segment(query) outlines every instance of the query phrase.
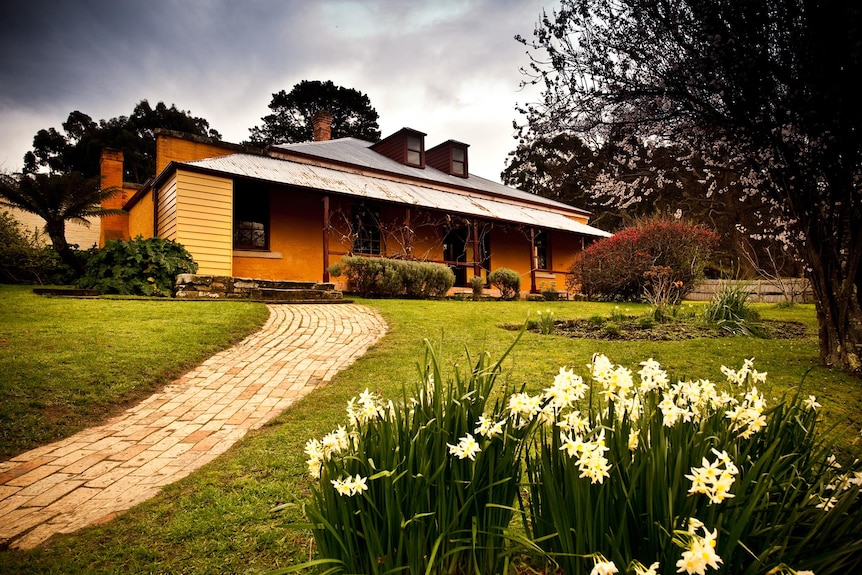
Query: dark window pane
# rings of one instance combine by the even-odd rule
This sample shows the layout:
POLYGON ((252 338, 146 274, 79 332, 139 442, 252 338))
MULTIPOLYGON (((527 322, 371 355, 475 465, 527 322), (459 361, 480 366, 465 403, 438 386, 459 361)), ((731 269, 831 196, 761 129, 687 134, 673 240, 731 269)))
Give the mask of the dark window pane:
POLYGON ((264 250, 268 249, 270 212, 269 191, 267 187, 249 182, 237 181, 234 185, 234 249, 257 249, 264 250))
POLYGON ((545 270, 550 269, 550 264, 548 254, 548 242, 546 232, 540 232, 535 234, 534 243, 536 250, 536 268, 538 269, 545 270))
POLYGON ((381 238, 379 210, 375 208, 362 205, 356 205, 353 209, 353 221, 354 229, 353 252, 357 254, 372 255, 381 255, 381 238))

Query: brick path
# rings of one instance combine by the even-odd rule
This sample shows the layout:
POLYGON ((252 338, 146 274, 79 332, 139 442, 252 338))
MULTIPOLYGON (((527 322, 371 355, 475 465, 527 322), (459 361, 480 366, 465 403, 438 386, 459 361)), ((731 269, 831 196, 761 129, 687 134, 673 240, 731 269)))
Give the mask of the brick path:
POLYGON ((158 493, 163 486, 179 480, 223 453, 250 429, 258 428, 358 358, 386 332, 386 323, 372 309, 350 304, 333 305, 270 305, 270 316, 262 329, 228 350, 218 353, 162 390, 103 425, 85 430, 64 440, 26 452, 0 464, 0 546, 26 549, 35 547, 56 533, 69 533, 89 525, 104 522, 158 493))

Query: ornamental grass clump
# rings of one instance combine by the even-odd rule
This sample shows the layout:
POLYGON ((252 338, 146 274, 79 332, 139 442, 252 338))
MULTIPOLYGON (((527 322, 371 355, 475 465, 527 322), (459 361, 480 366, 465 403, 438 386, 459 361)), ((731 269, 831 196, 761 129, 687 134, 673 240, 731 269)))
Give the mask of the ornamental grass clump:
POLYGON ((704 318, 708 325, 712 326, 731 335, 744 335, 749 336, 761 334, 760 317, 756 310, 751 306, 750 295, 750 286, 738 283, 722 282, 717 293, 712 298, 704 311, 704 318))
POLYGON ((421 384, 394 403, 367 390, 348 404, 348 423, 320 440, 309 440, 306 449, 310 473, 318 480, 305 507, 320 559, 312 563, 325 567, 325 573, 430 573, 489 574, 506 572, 506 531, 512 521, 521 480, 522 447, 531 427, 532 406, 539 401, 523 401, 522 395, 494 391, 504 357, 492 364, 487 353, 480 356, 465 373, 455 367, 451 378, 445 378, 435 351, 427 344, 426 360, 421 373, 421 384), (518 410, 510 409, 511 397, 517 397, 518 410))
POLYGON ((732 394, 707 380, 671 380, 655 360, 644 361, 636 376, 626 367, 613 365, 604 355, 596 355, 588 366, 592 380, 586 410, 576 403, 554 411, 536 431, 533 447, 525 453, 529 498, 523 502, 527 535, 545 551, 551 570, 558 568, 567 575, 603 572, 702 574, 712 572, 736 574, 792 573, 810 570, 819 575, 856 572, 862 567, 862 507, 859 496, 862 477, 858 460, 846 471, 836 461, 827 437, 817 433, 819 405, 813 395, 803 399, 801 394, 768 401, 758 389, 767 379, 748 359, 738 371, 723 366, 732 394))

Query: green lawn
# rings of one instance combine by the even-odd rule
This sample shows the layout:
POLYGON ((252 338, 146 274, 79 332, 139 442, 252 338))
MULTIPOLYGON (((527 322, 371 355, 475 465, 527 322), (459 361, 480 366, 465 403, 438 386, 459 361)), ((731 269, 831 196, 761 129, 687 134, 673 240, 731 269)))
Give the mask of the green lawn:
POLYGON ((264 305, 232 302, 192 302, 143 300, 51 298, 33 295, 31 286, 0 286, 0 461, 17 453, 69 435, 144 397, 209 356, 228 347, 259 328, 269 315, 264 305))
MULTIPOLYGON (((326 386, 313 392, 263 429, 250 434, 218 460, 109 523, 53 539, 50 544, 30 552, 0 551, 0 573, 261 573, 310 559, 308 533, 294 526, 303 520, 298 506, 276 516, 269 509, 283 502, 299 501, 308 488, 303 447, 309 437, 319 437, 343 422, 346 401, 368 387, 394 399, 402 383, 413 381, 426 337, 442 347, 445 360, 463 362, 465 345, 474 353, 485 350, 496 356, 508 346, 517 334, 500 328, 501 324, 520 323, 537 310, 552 309, 559 319, 609 314, 615 305, 578 302, 531 303, 525 302, 437 302, 378 300, 361 302, 377 308, 390 324, 390 332, 361 359, 326 386)), ((506 365, 506 379, 538 390, 550 383, 561 365, 573 366, 581 373, 594 352, 606 353, 612 361, 637 369, 637 363, 649 357, 659 360, 672 375, 722 380, 721 364, 738 368, 745 358, 754 357, 757 370, 769 372, 767 399, 804 382, 805 394, 815 394, 833 420, 840 422, 843 444, 850 449, 862 426, 862 382, 817 365, 816 324, 811 306, 782 309, 771 306, 757 307, 764 318, 803 321, 810 335, 798 340, 765 340, 742 338, 699 339, 676 342, 580 340, 526 333, 506 365)), ((144 308, 138 321, 161 315, 169 308, 177 311, 205 304, 176 302, 137 302, 144 308)), ((98 302, 76 300, 62 304, 83 309, 98 302)), ((632 314, 647 310, 645 306, 626 305, 632 314)), ((94 314, 77 311, 80 323, 94 314)), ((38 299, 43 315, 54 314, 38 299)), ((2 369, 7 373, 5 348, 2 369)), ((2 338, 10 339, 4 327, 2 338)))

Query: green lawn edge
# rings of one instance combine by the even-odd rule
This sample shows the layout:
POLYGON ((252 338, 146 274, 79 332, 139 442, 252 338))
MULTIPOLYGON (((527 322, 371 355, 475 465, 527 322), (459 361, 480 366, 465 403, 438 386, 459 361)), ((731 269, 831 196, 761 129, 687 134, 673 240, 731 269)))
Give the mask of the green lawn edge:
MULTIPOLYGON (((389 300, 356 300, 378 310, 391 327, 387 335, 365 355, 326 386, 311 393, 264 428, 251 433, 216 461, 185 479, 165 488, 159 496, 100 526, 53 538, 48 544, 29 552, 9 550, 0 553, 0 573, 262 573, 303 562, 313 557, 307 532, 298 526, 302 524, 301 502, 309 487, 303 450, 306 439, 319 437, 343 422, 345 402, 368 387, 390 398, 397 397, 401 384, 415 380, 417 363, 423 358, 423 338, 428 338, 440 348, 445 362, 463 362, 465 349, 499 355, 516 336, 498 326, 522 322, 539 311, 551 310, 559 319, 611 314, 616 305, 581 302, 473 302, 389 300), (293 504, 285 511, 274 515, 270 509, 284 503, 293 504)), ((783 392, 802 384, 806 394, 815 394, 831 421, 840 422, 843 444, 851 447, 860 429, 860 381, 818 365, 816 323, 812 306, 785 308, 759 304, 758 310, 764 318, 804 322, 808 331, 805 338, 796 340, 761 340, 746 338, 717 338, 676 342, 580 340, 526 333, 506 363, 503 381, 524 382, 534 391, 549 383, 561 365, 573 366, 580 374, 594 352, 604 353, 613 361, 636 369, 639 362, 653 356, 674 376, 722 380, 721 364, 738 368, 745 358, 754 357, 757 370, 768 372, 766 399, 777 399, 783 392)), ((645 312, 647 306, 630 304, 618 306, 634 314, 645 312)))

